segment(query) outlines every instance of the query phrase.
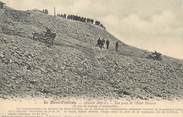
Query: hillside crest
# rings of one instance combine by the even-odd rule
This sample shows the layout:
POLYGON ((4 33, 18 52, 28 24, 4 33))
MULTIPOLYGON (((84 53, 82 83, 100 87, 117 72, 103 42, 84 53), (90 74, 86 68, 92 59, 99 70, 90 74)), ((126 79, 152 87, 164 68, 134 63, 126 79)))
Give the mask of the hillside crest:
POLYGON ((132 47, 120 41, 101 27, 89 23, 85 23, 78 21, 71 20, 61 17, 55 17, 35 10, 23 11, 19 11, 8 8, 6 9, 0 9, 0 77, 0 98, 19 97, 60 97, 58 98, 67 97, 87 97, 100 98, 98 97, 107 98, 127 98, 131 99, 135 98, 146 99, 165 99, 182 98, 183 94, 183 62, 166 56, 162 55, 162 60, 158 60, 148 59, 147 56, 152 53, 150 52, 132 47), (44 42, 34 40, 32 33, 42 33, 46 31, 47 26, 52 32, 56 33, 56 37, 51 47, 47 46, 44 42), (98 38, 109 40, 109 50, 105 47, 101 49, 96 46, 98 38), (118 51, 115 50, 116 42, 119 42, 119 46, 118 51))

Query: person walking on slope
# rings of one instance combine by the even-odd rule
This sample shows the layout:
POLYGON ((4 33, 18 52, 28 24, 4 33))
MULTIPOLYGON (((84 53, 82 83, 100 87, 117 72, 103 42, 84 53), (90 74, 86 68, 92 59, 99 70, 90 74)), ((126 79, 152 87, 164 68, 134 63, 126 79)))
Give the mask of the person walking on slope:
POLYGON ((100 37, 97 41, 96 47, 97 46, 101 47, 101 40, 100 37))
POLYGON ((105 39, 103 38, 101 41, 101 49, 104 48, 105 43, 105 39))
POLYGON ((119 44, 117 40, 115 47, 117 53, 119 45, 119 44))
POLYGON ((109 45, 110 43, 108 39, 106 42, 106 48, 109 49, 109 45))

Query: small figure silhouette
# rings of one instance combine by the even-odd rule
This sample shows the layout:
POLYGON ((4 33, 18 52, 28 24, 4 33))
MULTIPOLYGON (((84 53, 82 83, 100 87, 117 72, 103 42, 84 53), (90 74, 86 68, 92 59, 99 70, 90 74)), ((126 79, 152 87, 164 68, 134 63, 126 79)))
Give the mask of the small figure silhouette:
POLYGON ((116 52, 118 51, 119 43, 117 41, 115 46, 116 52))
POLYGON ((97 46, 99 46, 101 49, 101 40, 100 37, 97 41, 96 47, 97 46))
POLYGON ((103 38, 101 41, 101 49, 104 48, 105 43, 105 39, 103 38))
POLYGON ((109 49, 109 44, 110 44, 109 40, 106 41, 106 45, 107 47, 105 48, 109 49))

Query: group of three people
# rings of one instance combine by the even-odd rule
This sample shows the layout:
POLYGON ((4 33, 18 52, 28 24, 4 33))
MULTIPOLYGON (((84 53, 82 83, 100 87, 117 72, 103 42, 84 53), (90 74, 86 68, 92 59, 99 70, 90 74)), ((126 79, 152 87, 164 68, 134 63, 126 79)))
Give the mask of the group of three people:
MULTIPOLYGON (((99 46, 102 50, 102 48, 105 48, 104 46, 106 43, 106 50, 107 49, 109 49, 110 41, 108 40, 105 41, 104 37, 103 39, 98 38, 100 39, 97 40, 97 45, 95 46, 99 46)), ((118 40, 115 45, 115 50, 118 51, 119 44, 118 40)))

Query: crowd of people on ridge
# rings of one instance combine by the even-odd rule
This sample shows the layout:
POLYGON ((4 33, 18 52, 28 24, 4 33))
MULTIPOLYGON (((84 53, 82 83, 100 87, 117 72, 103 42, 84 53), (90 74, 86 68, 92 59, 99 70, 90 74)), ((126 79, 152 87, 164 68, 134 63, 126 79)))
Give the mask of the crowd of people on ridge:
MULTIPOLYGON (((72 20, 83 22, 96 25, 102 27, 104 29, 106 29, 106 27, 99 21, 89 18, 83 17, 76 15, 72 15, 70 14, 68 15, 64 13, 65 14, 57 14, 57 16, 67 19, 72 20)), ((42 12, 46 14, 50 14, 49 13, 47 9, 43 9, 42 12)))
POLYGON ((101 25, 101 22, 93 19, 79 16, 75 15, 71 15, 61 14, 57 14, 57 16, 67 19, 72 20, 83 22, 92 24, 102 27, 104 29, 106 29, 102 23, 101 25))

